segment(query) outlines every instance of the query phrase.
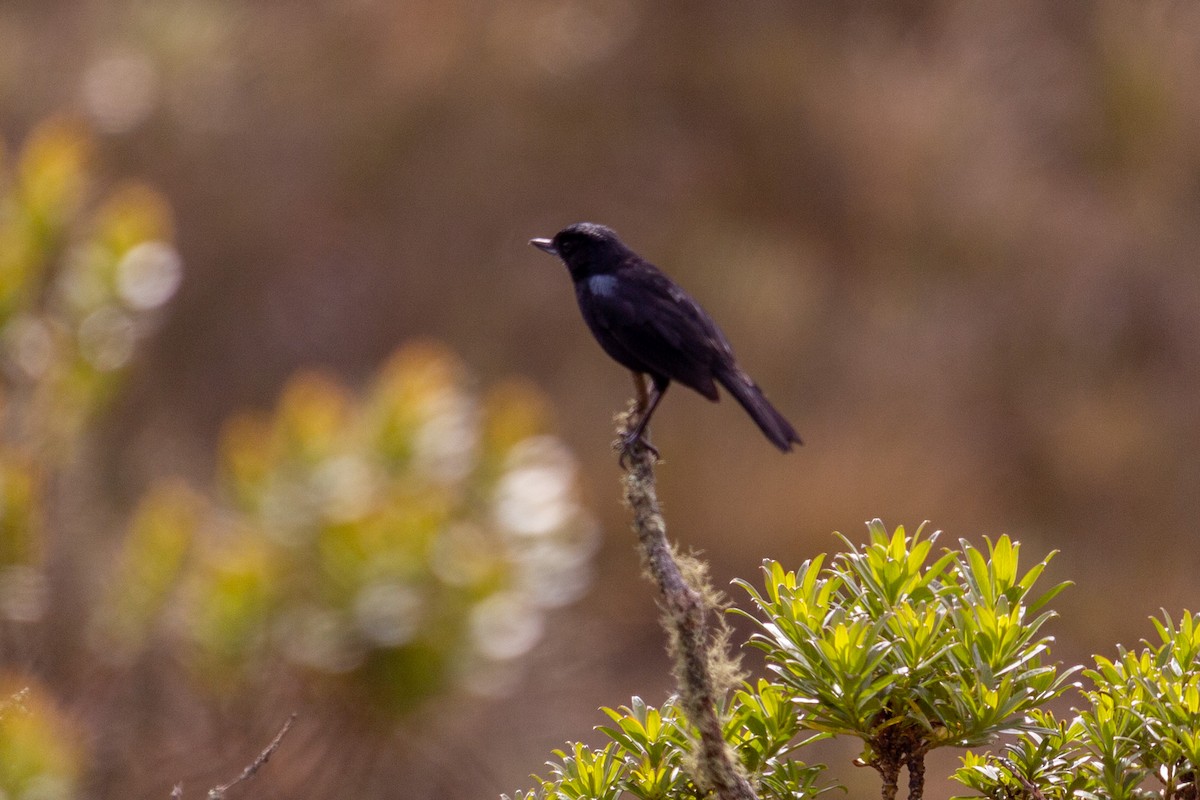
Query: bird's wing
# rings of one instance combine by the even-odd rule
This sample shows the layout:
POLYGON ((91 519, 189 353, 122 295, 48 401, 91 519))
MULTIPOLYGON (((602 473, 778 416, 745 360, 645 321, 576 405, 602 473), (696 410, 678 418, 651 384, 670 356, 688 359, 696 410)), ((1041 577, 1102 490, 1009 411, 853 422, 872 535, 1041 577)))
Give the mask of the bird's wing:
POLYGON ((607 338, 646 371, 682 383, 712 400, 719 397, 713 379, 715 368, 733 357, 727 340, 705 312, 690 296, 663 274, 652 268, 621 271, 615 291, 591 295, 589 321, 601 342, 607 338))

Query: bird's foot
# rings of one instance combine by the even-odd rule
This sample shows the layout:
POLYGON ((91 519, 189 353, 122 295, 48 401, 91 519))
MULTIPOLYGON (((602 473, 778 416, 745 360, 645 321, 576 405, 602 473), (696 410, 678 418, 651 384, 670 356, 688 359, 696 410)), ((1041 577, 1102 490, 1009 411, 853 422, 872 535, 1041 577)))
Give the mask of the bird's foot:
POLYGON ((630 459, 634 457, 638 448, 650 452, 656 461, 660 460, 660 453, 641 432, 634 431, 621 436, 615 444, 619 450, 619 465, 624 469, 628 469, 630 459))

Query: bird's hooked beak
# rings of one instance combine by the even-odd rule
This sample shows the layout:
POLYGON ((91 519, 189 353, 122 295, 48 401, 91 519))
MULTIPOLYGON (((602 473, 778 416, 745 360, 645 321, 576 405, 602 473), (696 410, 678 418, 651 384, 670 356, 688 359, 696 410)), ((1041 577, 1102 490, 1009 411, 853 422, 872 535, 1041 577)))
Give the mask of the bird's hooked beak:
POLYGON ((529 244, 549 254, 557 256, 558 252, 551 239, 541 238, 535 238, 530 240, 529 244))

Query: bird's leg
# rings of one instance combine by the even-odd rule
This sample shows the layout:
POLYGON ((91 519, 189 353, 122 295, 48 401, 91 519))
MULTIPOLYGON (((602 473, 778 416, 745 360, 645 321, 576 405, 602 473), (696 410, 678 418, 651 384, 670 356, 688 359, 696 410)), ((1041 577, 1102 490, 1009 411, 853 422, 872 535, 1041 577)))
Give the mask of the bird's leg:
POLYGON ((648 406, 649 400, 649 377, 644 373, 634 371, 630 372, 635 388, 635 400, 637 405, 637 409, 640 413, 648 406))
POLYGON ((645 435, 651 416, 665 393, 656 387, 652 387, 649 393, 649 402, 647 406, 643 406, 643 412, 637 424, 627 437, 631 441, 639 441, 650 449, 654 451, 645 435))
POLYGON ((629 433, 622 437, 621 448, 621 462, 623 463, 635 444, 639 444, 649 450, 655 457, 659 459, 659 452, 648 440, 645 435, 648 424, 653 413, 669 384, 659 385, 658 381, 648 381, 646 376, 640 373, 633 372, 637 398, 637 407, 640 414, 639 420, 629 433))

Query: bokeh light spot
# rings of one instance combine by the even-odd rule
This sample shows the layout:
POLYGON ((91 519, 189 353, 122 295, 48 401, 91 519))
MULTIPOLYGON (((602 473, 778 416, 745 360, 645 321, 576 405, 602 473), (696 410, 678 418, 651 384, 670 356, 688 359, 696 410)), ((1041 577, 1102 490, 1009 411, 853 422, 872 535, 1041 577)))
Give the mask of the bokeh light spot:
POLYGON ((351 671, 361 663, 363 651, 349 636, 349 628, 341 614, 332 609, 315 607, 299 608, 281 621, 279 633, 284 653, 289 660, 301 665, 332 673, 342 673, 351 671))
POLYGON ((423 603, 421 595, 414 588, 394 583, 377 583, 365 587, 359 592, 354 605, 354 614, 360 630, 376 644, 387 647, 394 647, 408 642, 419 628, 423 603))
POLYGON ((126 314, 113 306, 104 306, 87 315, 80 324, 78 332, 80 351, 85 360, 98 370, 109 371, 118 369, 127 364, 133 354, 136 336, 135 322, 126 314))
POLYGON ((512 532, 527 535, 544 535, 564 525, 577 512, 577 506, 571 495, 575 480, 576 465, 569 452, 556 438, 540 435, 524 441, 514 447, 509 459, 512 468, 506 473, 497 486, 495 512, 499 523, 512 532))
POLYGON ((415 443, 415 461, 419 468, 441 481, 456 482, 465 478, 473 464, 478 443, 478 407, 472 400, 458 392, 444 391, 429 400, 430 416, 417 432, 415 443))
POLYGON ((360 519, 370 510, 375 494, 376 480, 371 469, 363 458, 353 455, 344 455, 327 460, 318 467, 313 477, 313 482, 322 502, 322 508, 326 518, 334 522, 348 522, 360 519))
POLYGON ((53 334, 48 324, 43 320, 33 316, 26 315, 13 319, 4 330, 4 338, 8 359, 28 378, 35 379, 43 376, 54 362, 57 350, 53 334))
POLYGON ((108 133, 125 133, 145 120, 153 110, 159 91, 158 74, 152 62, 144 54, 127 52, 109 55, 92 63, 84 73, 81 90, 84 106, 99 130, 108 133))
POLYGON ((514 593, 499 593, 484 600, 473 610, 471 618, 472 637, 480 653, 489 659, 506 660, 518 657, 529 651, 543 635, 544 623, 541 612, 522 597, 514 593))
POLYGON ((41 619, 45 612, 48 594, 48 589, 44 575, 38 570, 32 567, 23 565, 13 565, 0 570, 0 613, 4 618, 18 622, 33 622, 41 619))
POLYGON ((161 241, 147 241, 130 248, 117 265, 117 289, 123 301, 131 308, 139 310, 148 310, 160 307, 170 299, 178 289, 183 274, 182 261, 177 251, 170 245, 161 241))

